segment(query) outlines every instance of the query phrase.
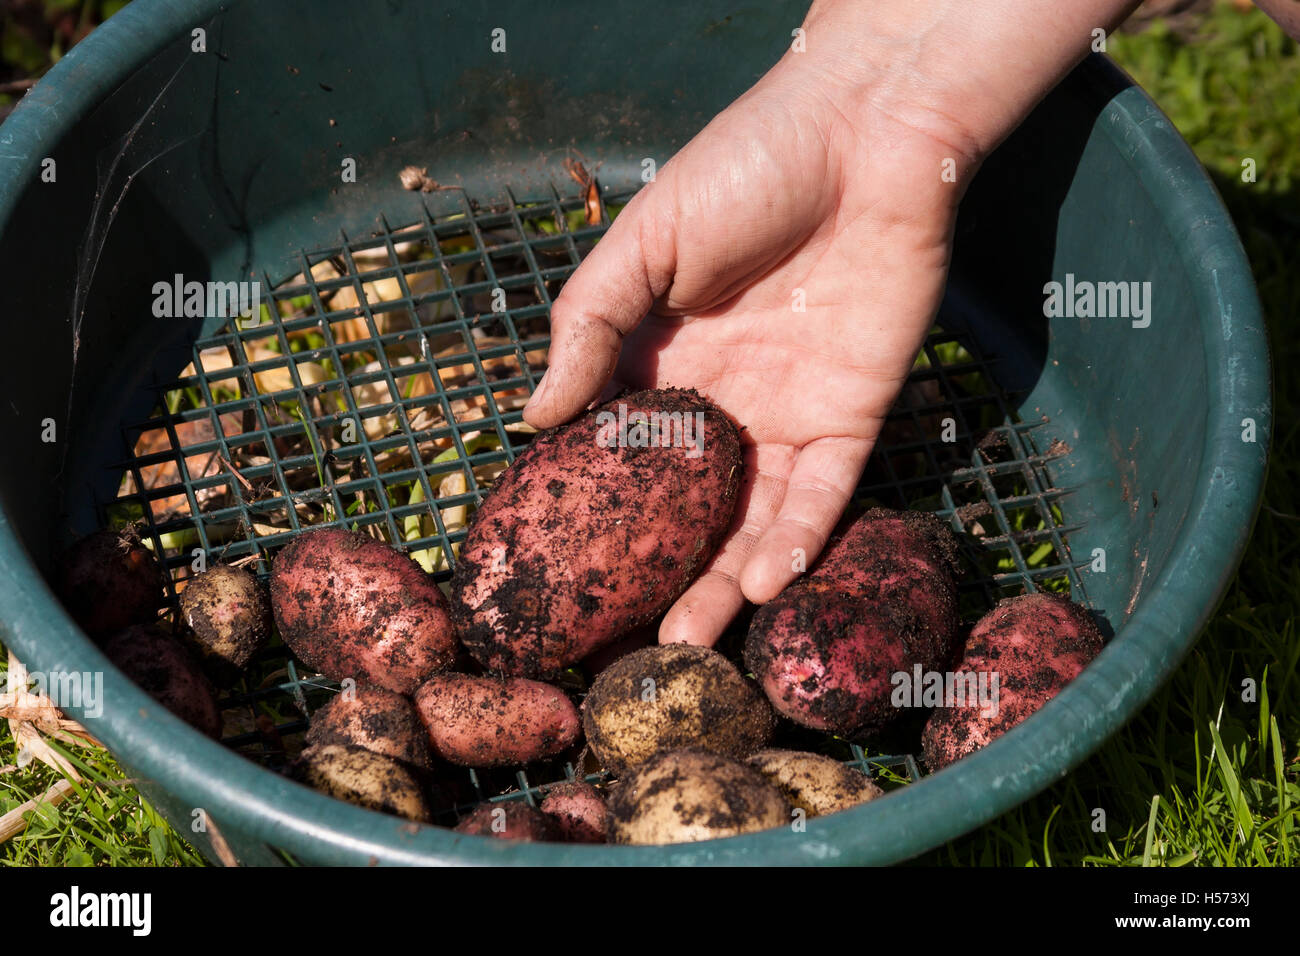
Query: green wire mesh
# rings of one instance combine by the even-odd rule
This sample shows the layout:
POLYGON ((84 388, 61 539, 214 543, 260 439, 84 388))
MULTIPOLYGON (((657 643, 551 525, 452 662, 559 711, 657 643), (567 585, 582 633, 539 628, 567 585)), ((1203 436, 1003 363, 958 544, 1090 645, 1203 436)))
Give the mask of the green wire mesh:
MULTIPOLYGON (((549 193, 485 208, 461 194, 459 212, 392 228, 302 253, 298 275, 262 278, 262 314, 194 342, 181 375, 153 385, 157 404, 148 419, 123 425, 124 458, 107 466, 123 477, 116 499, 100 503, 106 525, 138 521, 169 569, 172 591, 194 572, 195 558, 253 565, 265 576, 271 554, 304 527, 351 525, 405 549, 441 581, 447 580, 468 514, 532 435, 520 412, 544 371, 550 304, 630 194, 606 196, 598 223, 589 223, 583 197, 564 197, 553 186, 549 193)), ((1006 595, 1046 587, 1086 601, 1078 566, 1071 562, 1058 490, 1048 474, 1049 463, 1069 449, 1037 446, 1034 433, 1044 423, 1018 421, 1015 396, 998 389, 996 356, 986 356, 959 332, 943 332, 943 316, 929 338, 858 488, 857 504, 932 510, 962 534, 969 572, 961 583, 963 615, 973 620, 1006 595)), ((300 671, 282 644, 263 651, 241 684, 222 699, 226 745, 272 768, 282 767, 297 751, 310 714, 338 689, 336 683, 300 671)), ((447 823, 483 799, 537 800, 545 785, 568 778, 600 779, 584 753, 571 753, 524 771, 470 771, 441 785, 438 822, 447 823)), ((872 740, 869 747, 796 730, 776 744, 830 752, 889 787, 916 780, 921 774, 911 754, 872 740)), ((585 689, 582 674, 571 670, 559 682, 576 695, 585 689)), ((718 645, 736 656, 743 626, 718 645)))

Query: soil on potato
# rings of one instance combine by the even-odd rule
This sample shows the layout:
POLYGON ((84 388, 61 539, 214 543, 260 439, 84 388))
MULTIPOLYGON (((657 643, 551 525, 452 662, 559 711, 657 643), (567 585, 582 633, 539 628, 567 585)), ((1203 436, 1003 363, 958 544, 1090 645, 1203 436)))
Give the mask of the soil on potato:
MULTIPOLYGON (((863 647, 851 665, 839 656, 840 667, 830 666, 844 647, 875 639, 901 647, 907 670, 919 664, 924 672, 943 668, 960 650, 960 629, 954 573, 959 569, 957 540, 948 527, 931 513, 894 511, 876 508, 866 512, 829 546, 811 573, 755 612, 743 654, 746 665, 762 682, 775 671, 804 670, 809 675, 795 688, 801 696, 791 703, 815 725, 843 734, 879 734, 906 715, 892 703, 882 662, 888 657, 863 647), (881 688, 870 696, 842 686, 853 683, 881 688)), ((799 719, 787 708, 786 716, 799 719)))
POLYGON ((181 593, 179 603, 182 618, 190 631, 190 643, 200 658, 206 673, 219 686, 229 687, 235 683, 256 652, 270 640, 272 617, 269 592, 253 573, 245 569, 218 565, 192 579, 181 593))
POLYGON ((304 739, 309 746, 334 744, 359 746, 396 759, 412 770, 426 771, 432 767, 432 760, 424 727, 409 699, 379 687, 362 686, 357 689, 354 701, 339 695, 314 713, 304 739))
POLYGON ((775 719, 762 691, 740 673, 730 661, 712 650, 684 645, 662 645, 631 652, 604 670, 595 680, 582 708, 586 738, 606 766, 615 771, 628 769, 628 756, 648 749, 650 753, 687 747, 697 742, 710 750, 742 758, 765 744, 771 737, 775 719), (647 680, 653 682, 654 696, 650 701, 644 698, 647 680), (680 696, 696 706, 672 700, 680 696))
POLYGON ((343 744, 308 747, 289 768, 290 777, 323 793, 357 805, 420 822, 430 822, 429 809, 417 777, 411 774, 400 762, 360 747, 343 744))
POLYGON ((575 743, 582 729, 577 709, 562 690, 552 685, 518 678, 478 677, 451 673, 432 678, 417 691, 414 702, 426 728, 433 749, 439 757, 457 765, 478 768, 522 766, 555 756, 575 743))
POLYGON ((445 599, 431 577, 410 558, 386 544, 358 532, 330 528, 298 535, 276 555, 271 574, 271 596, 276 624, 282 638, 299 659, 332 679, 363 678, 399 693, 411 693, 425 677, 453 666, 456 649, 449 625, 445 599), (382 655, 376 648, 376 635, 388 636, 393 635, 382 655), (339 579, 348 579, 352 587, 342 586, 339 579))
POLYGON ((755 822, 765 819, 774 799, 784 802, 779 790, 757 771, 720 755, 697 750, 671 751, 651 761, 635 772, 617 788, 610 802, 611 818, 618 823, 627 823, 636 817, 638 808, 663 793, 678 796, 672 808, 681 826, 688 827, 700 825, 715 831, 752 828, 755 822), (692 800, 692 794, 702 775, 708 775, 711 785, 719 788, 719 799, 710 805, 692 800), (673 759, 678 754, 689 757, 690 762, 685 769, 673 759), (652 778, 648 784, 640 784, 640 779, 647 776, 652 778))
POLYGON ((723 411, 693 390, 668 389, 628 393, 569 424, 539 434, 504 473, 471 519, 451 581, 452 618, 462 642, 486 668, 514 676, 545 678, 662 614, 700 572, 729 527, 743 472, 739 432, 723 411), (632 411, 704 416, 707 452, 693 459, 677 447, 598 444, 598 416, 621 404, 632 411), (658 529, 660 536, 643 555, 632 552, 634 536, 642 546, 645 528, 658 529), (482 581, 491 581, 501 559, 510 567, 485 596, 477 593, 482 581), (601 567, 593 564, 592 541, 612 550, 601 567))
POLYGON ((971 741, 986 742, 1003 734, 1027 718, 1061 690, 1090 661, 1102 651, 1103 637, 1088 610, 1061 596, 1041 592, 1005 599, 974 626, 958 671, 997 672, 999 681, 999 711, 995 716, 983 717, 978 706, 936 708, 931 714, 922 735, 922 751, 926 764, 933 772, 972 752, 971 741))

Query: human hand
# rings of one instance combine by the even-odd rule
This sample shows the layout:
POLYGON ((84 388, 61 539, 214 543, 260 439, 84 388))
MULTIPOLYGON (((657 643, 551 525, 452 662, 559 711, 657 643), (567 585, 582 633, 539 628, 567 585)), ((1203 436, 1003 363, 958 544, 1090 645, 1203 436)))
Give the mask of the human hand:
POLYGON ((747 599, 760 604, 773 598, 796 576, 795 555, 812 563, 847 504, 884 421, 936 314, 944 289, 958 201, 981 157, 996 140, 1002 104, 991 105, 979 130, 958 122, 929 88, 895 35, 864 59, 861 47, 845 43, 842 4, 811 11, 806 27, 810 53, 792 52, 685 146, 625 208, 554 302, 549 369, 524 414, 537 427, 557 426, 594 401, 611 378, 631 387, 695 387, 745 427, 746 479, 730 534, 705 571, 671 608, 660 629, 660 640, 712 645, 747 599))

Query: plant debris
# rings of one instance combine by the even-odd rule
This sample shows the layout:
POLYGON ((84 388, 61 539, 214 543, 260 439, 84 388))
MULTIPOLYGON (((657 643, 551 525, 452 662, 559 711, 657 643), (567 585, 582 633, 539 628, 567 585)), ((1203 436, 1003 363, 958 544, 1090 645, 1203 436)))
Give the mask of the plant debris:
POLYGON ((599 225, 602 221, 602 213, 598 187, 594 178, 588 171, 582 162, 567 157, 564 161, 564 166, 567 173, 581 187, 584 197, 585 222, 590 226, 599 225))

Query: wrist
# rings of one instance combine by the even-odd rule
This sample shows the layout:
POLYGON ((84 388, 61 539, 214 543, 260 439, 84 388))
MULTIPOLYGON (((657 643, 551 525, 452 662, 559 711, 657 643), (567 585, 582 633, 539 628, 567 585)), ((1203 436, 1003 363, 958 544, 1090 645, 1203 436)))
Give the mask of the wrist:
POLYGON ((881 0, 816 0, 804 21, 804 53, 787 52, 785 60, 805 59, 803 64, 852 122, 877 113, 946 145, 968 163, 977 165, 1092 48, 1097 30, 1107 31, 1122 21, 1137 4, 1137 0, 1072 0, 1068 5, 1046 0, 881 0))

